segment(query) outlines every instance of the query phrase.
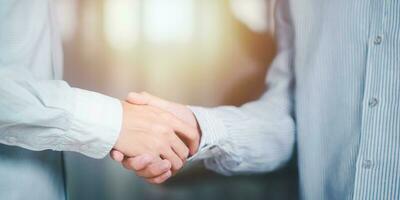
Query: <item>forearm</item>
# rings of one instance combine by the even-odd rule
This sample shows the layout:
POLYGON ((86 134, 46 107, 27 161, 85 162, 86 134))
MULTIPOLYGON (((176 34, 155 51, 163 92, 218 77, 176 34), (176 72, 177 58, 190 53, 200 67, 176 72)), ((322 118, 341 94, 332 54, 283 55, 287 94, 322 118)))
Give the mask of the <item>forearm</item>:
POLYGON ((290 158, 294 144, 295 132, 294 112, 295 74, 293 62, 294 56, 294 31, 290 14, 288 1, 279 1, 276 5, 276 34, 278 41, 278 53, 271 66, 266 79, 267 89, 265 93, 259 100, 246 104, 240 108, 232 107, 223 107, 212 109, 193 109, 202 130, 201 154, 206 157, 211 155, 214 157, 205 159, 205 164, 209 168, 224 174, 270 171, 280 166, 290 158), (216 150, 208 151, 214 145, 216 150))
POLYGON ((199 122, 202 129, 202 137, 200 153, 197 155, 200 159, 204 159, 207 167, 208 168, 223 174, 227 175, 239 173, 250 173, 271 171, 283 165, 291 156, 293 148, 295 127, 293 119, 287 112, 267 102, 263 106, 257 105, 261 102, 253 102, 241 108, 231 107, 221 107, 212 109, 196 108, 192 108, 199 122), (257 107, 265 112, 262 116, 258 115, 251 111, 250 107, 257 107))
POLYGON ((122 114, 120 102, 113 98, 96 93, 70 87, 66 82, 53 80, 35 80, 26 70, 11 70, 1 69, 0 74, 0 143, 17 146, 37 151, 49 149, 61 151, 71 151, 78 152, 91 157, 98 158, 104 157, 111 149, 120 131, 122 114))

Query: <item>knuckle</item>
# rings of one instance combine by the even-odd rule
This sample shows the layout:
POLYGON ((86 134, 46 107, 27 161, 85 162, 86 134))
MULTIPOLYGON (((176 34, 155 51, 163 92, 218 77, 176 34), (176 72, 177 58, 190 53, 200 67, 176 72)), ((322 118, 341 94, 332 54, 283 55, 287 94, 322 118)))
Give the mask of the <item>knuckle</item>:
POLYGON ((162 141, 158 140, 158 142, 156 144, 156 148, 159 152, 159 153, 163 152, 168 149, 169 146, 164 142, 166 141, 162 141))
POLYGON ((157 140, 154 142, 154 146, 157 151, 159 151, 163 149, 164 147, 164 145, 161 141, 157 140))
POLYGON ((168 136, 168 142, 172 145, 178 145, 180 141, 179 137, 176 136, 175 133, 170 133, 168 136))
POLYGON ((175 132, 173 130, 169 130, 167 133, 163 134, 163 137, 165 138, 163 138, 166 142, 170 144, 174 144, 174 143, 178 142, 178 138, 176 136, 175 132))
POLYGON ((149 149, 154 155, 158 155, 159 154, 159 150, 162 149, 163 145, 164 145, 162 141, 163 140, 161 140, 158 138, 153 138, 152 142, 149 144, 147 145, 149 145, 149 149))

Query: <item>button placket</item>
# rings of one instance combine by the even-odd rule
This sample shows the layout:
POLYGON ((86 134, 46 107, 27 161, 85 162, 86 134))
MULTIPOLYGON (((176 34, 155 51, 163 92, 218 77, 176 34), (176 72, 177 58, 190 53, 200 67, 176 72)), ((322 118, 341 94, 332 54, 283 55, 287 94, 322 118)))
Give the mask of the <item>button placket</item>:
POLYGON ((383 39, 382 35, 379 35, 375 37, 374 42, 375 45, 380 45, 382 43, 383 39))
POLYGON ((377 98, 375 97, 373 97, 369 99, 368 104, 369 107, 372 108, 378 105, 379 102, 377 98))
POLYGON ((367 169, 371 169, 372 167, 372 161, 367 159, 365 160, 363 160, 362 164, 362 168, 367 169))

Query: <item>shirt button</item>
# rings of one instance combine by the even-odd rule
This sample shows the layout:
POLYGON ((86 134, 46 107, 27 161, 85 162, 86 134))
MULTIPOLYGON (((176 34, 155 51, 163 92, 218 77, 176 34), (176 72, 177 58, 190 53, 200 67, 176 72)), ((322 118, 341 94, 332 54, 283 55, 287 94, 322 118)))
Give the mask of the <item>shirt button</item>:
POLYGON ((370 108, 377 106, 379 102, 377 98, 374 97, 370 99, 368 103, 369 107, 372 107, 370 108))
POLYGON ((364 160, 362 164, 362 167, 365 169, 371 169, 372 167, 372 161, 370 160, 364 160))
POLYGON ((382 42, 382 36, 376 36, 376 38, 374 40, 374 44, 376 45, 380 45, 382 42))

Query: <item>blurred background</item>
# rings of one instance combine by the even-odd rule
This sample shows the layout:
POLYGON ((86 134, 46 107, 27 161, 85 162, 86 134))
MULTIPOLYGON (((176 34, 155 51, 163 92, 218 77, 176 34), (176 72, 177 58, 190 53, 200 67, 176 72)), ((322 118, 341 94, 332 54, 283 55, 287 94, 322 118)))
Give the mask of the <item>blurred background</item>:
MULTIPOLYGON (((275 54, 274 25, 273 20, 274 0, 269 0, 54 0, 64 44, 65 79, 73 86, 96 91, 122 99, 130 91, 146 91, 166 99, 192 105, 199 105, 208 107, 222 105, 239 105, 258 98, 265 89, 264 80, 269 65, 275 54)), ((140 199, 148 200, 227 199, 298 199, 297 173, 294 160, 286 167, 276 172, 256 175, 227 177, 215 174, 205 169, 201 163, 193 163, 165 184, 158 186, 147 184, 109 159, 95 160, 73 153, 66 153, 68 195, 70 199, 95 199, 99 200, 140 199)))

